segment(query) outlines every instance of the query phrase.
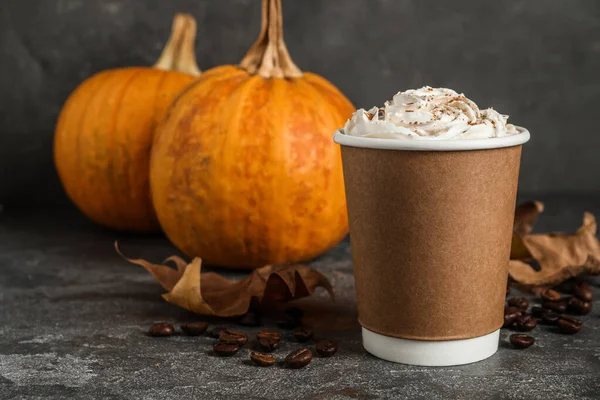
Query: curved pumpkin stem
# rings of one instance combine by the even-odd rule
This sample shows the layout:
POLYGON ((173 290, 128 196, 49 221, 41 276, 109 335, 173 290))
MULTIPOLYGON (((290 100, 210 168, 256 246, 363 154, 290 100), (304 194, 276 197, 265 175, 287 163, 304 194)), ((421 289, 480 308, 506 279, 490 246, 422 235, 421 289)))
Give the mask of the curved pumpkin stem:
POLYGON ((195 76, 200 75, 201 71, 197 65, 195 55, 196 21, 191 15, 179 13, 174 16, 171 34, 165 47, 161 55, 156 63, 153 67, 159 69, 177 71, 195 76))
POLYGON ((257 40, 240 63, 240 67, 245 68, 249 74, 257 74, 264 78, 285 78, 302 77, 302 72, 294 63, 288 51, 283 38, 283 22, 281 0, 262 0, 262 22, 261 31, 257 40))

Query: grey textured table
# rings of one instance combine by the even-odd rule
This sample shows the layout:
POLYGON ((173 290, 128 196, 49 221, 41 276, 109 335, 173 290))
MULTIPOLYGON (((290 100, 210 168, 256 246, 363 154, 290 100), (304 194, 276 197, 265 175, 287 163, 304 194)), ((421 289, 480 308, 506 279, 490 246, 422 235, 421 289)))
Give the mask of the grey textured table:
MULTIPOLYGON (((288 370, 278 366, 262 369, 249 364, 247 349, 228 359, 217 358, 210 353, 212 339, 177 336, 169 338, 149 338, 145 333, 153 321, 171 321, 177 323, 197 319, 194 315, 164 302, 160 296, 162 290, 142 268, 128 264, 117 256, 112 247, 113 239, 119 239, 126 254, 158 261, 175 251, 162 236, 138 236, 119 234, 97 228, 74 212, 8 212, 0 213, 0 398, 133 398, 156 399, 173 398, 242 399, 364 399, 387 398, 433 399, 450 398, 545 399, 600 398, 600 302, 596 301, 593 313, 584 317, 585 328, 576 336, 559 335, 548 327, 538 327, 533 333, 537 340, 536 346, 524 351, 513 350, 507 344, 508 331, 502 331, 500 349, 493 358, 471 365, 441 368, 412 367, 381 361, 367 354, 361 347, 360 332, 356 319, 353 277, 348 240, 312 264, 331 279, 338 297, 334 304, 322 289, 314 297, 296 302, 307 311, 307 318, 320 335, 339 340, 340 352, 331 359, 316 358, 304 370, 288 370)), ((583 211, 590 211, 600 216, 600 204, 595 197, 562 196, 546 198, 546 212, 539 224, 540 229, 574 230, 580 224, 583 211)), ((277 354, 283 355, 297 346, 288 341, 277 354)), ((598 278, 592 278, 593 290, 599 298, 598 278)), ((242 328, 250 334, 255 328, 242 328)))

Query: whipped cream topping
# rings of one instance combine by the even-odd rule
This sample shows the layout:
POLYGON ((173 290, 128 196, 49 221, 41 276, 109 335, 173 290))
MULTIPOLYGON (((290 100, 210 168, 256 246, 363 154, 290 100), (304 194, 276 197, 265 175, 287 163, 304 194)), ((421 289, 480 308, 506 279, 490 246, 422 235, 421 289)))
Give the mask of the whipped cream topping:
POLYGON ((379 138, 446 140, 449 139, 472 139, 501 137, 520 133, 515 126, 507 123, 508 116, 500 114, 492 108, 481 110, 475 103, 464 96, 450 89, 426 87, 397 93, 391 101, 387 101, 382 108, 374 107, 367 111, 359 108, 345 124, 344 131, 346 135, 379 138))

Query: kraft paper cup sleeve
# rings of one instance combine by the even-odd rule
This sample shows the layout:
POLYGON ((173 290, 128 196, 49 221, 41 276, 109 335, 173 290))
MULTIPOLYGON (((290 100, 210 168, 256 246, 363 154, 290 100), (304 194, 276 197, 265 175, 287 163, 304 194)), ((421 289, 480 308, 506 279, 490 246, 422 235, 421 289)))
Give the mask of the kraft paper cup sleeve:
POLYGON ((350 236, 356 283, 359 320, 362 326, 376 333, 399 338, 425 340, 450 340, 472 338, 488 334, 500 328, 503 323, 503 311, 521 151, 521 145, 500 148, 459 151, 428 151, 394 150, 355 147, 342 145, 342 154, 350 227, 350 236))

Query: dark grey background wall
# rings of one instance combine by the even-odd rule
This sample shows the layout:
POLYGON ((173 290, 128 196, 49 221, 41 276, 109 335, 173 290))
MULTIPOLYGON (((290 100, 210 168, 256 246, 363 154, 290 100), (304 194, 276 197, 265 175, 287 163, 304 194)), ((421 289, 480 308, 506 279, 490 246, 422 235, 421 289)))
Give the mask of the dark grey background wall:
MULTIPOLYGON (((514 123, 528 127, 534 136, 524 153, 521 181, 521 192, 600 192, 600 0, 283 0, 286 37, 292 56, 301 68, 322 74, 336 84, 358 106, 381 104, 399 89, 427 85, 446 86, 465 93, 482 106, 492 106, 509 115, 514 123)), ((154 63, 169 32, 172 15, 179 10, 192 13, 199 22, 197 57, 203 69, 226 63, 237 63, 257 36, 260 16, 260 0, 2 0, 0 6, 0 205, 68 205, 53 167, 51 158, 53 127, 62 103, 79 82, 97 71, 118 66, 147 65, 154 63)))

